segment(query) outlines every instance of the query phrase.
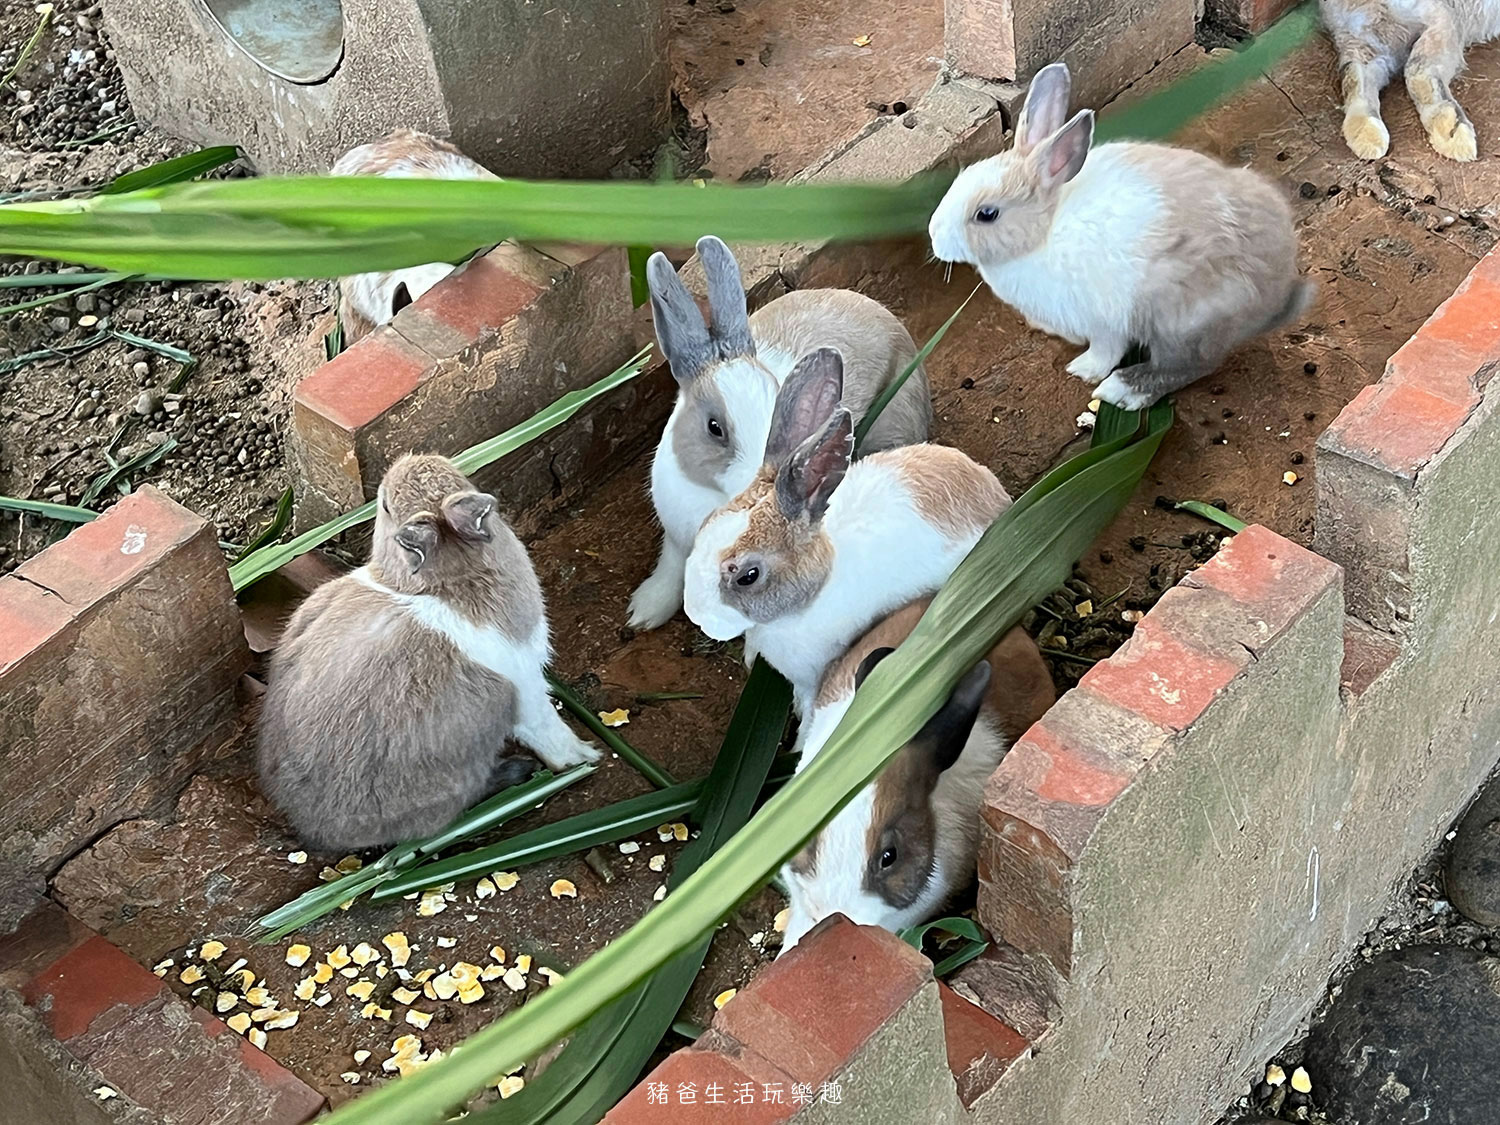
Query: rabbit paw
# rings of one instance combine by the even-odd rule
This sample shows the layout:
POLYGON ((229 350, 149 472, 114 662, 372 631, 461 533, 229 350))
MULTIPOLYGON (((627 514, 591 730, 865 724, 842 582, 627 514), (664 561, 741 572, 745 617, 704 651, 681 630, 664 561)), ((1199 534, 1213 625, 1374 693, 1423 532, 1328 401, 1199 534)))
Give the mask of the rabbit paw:
POLYGON ((674 616, 682 606, 682 587, 680 574, 664 573, 659 569, 643 582, 634 592, 629 603, 629 615, 627 623, 630 628, 649 631, 659 628, 674 616))
POLYGON ((1389 133, 1383 122, 1378 118, 1365 115, 1354 115, 1345 118, 1343 126, 1343 134, 1350 149, 1357 156, 1363 159, 1378 159, 1387 153, 1389 146, 1389 133))
POLYGON ((1473 125, 1461 119, 1455 107, 1446 104, 1439 107, 1428 124, 1427 131, 1432 146, 1439 154, 1459 162, 1470 162, 1477 158, 1477 140, 1473 125))
POLYGON ((1091 345, 1088 349, 1076 357, 1065 367, 1068 373, 1081 379, 1090 385, 1096 385, 1108 377, 1119 361, 1120 355, 1107 352, 1091 345))
POLYGON ((1111 375, 1098 385, 1096 392, 1097 397, 1124 410, 1137 411, 1147 409, 1154 404, 1158 396, 1136 390, 1124 381, 1117 373, 1111 375))
POLYGON ((574 735, 569 730, 564 737, 556 737, 545 749, 537 748, 537 755, 550 770, 557 771, 582 763, 597 761, 603 754, 599 747, 574 735))

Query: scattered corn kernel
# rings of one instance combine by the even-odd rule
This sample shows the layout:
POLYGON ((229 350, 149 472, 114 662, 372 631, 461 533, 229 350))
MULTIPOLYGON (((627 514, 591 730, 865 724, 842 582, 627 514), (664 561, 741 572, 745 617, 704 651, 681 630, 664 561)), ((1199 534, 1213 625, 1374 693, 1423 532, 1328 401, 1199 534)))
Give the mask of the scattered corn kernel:
POLYGON ((475 892, 476 898, 483 900, 493 896, 497 893, 497 889, 492 879, 488 877, 481 877, 476 884, 475 892))
POLYGON ((361 1001, 369 1001, 375 987, 374 982, 367 980, 360 980, 355 983, 346 987, 346 994, 361 1001))
POLYGON ((461 1003, 467 1005, 475 1002, 483 998, 485 994, 482 984, 477 980, 469 984, 461 987, 458 994, 461 1003))
POLYGON ((433 1017, 432 1013, 428 1013, 415 1009, 408 1009, 405 1015, 405 1019, 407 1023, 419 1029, 426 1029, 429 1025, 433 1017))
POLYGON ((182 969, 179 975, 179 979, 184 983, 189 985, 194 984, 204 979, 204 973, 201 967, 194 965, 189 965, 182 969))
POLYGON ((383 979, 388 973, 387 967, 382 963, 375 965, 375 971, 377 978, 383 979))
POLYGON ((460 986, 479 980, 481 970, 479 966, 466 962, 460 962, 451 967, 449 973, 460 986))
POLYGON ((860 35, 851 40, 852 45, 861 48, 867 48, 871 46, 871 37, 867 35, 860 35))
POLYGON ((352 1071, 346 1071, 340 1073, 340 1078, 346 1083, 352 1085, 358 1084, 360 1080, 359 1073, 352 1071))
POLYGON ((389 1022, 393 1013, 390 1009, 382 1008, 374 1002, 370 1002, 361 1009, 361 1016, 366 1019, 378 1019, 389 1022))
POLYGON ((519 954, 516 958, 515 963, 515 967, 523 974, 530 972, 533 962, 532 956, 528 954, 519 954))
POLYGON ((504 948, 498 945, 493 945, 489 952, 489 956, 497 962, 503 964, 506 958, 506 952, 504 948))
POLYGON ((773 926, 774 931, 778 933, 785 933, 789 919, 789 908, 784 908, 775 915, 773 926))
POLYGON ((441 892, 427 892, 422 895, 418 908, 418 915, 424 917, 430 917, 442 912, 447 909, 447 902, 441 892))
POLYGON ((538 971, 540 976, 544 977, 550 986, 559 982, 563 979, 563 975, 548 967, 541 967, 538 971))
POLYGON ((211 940, 202 945, 199 955, 202 960, 211 962, 217 960, 225 952, 227 947, 219 941, 211 940))
POLYGON ((629 721, 629 711, 622 708, 607 712, 598 712, 599 719, 605 726, 613 728, 628 725, 629 721))
POLYGON ((430 983, 432 989, 437 999, 444 1000, 450 1000, 459 991, 459 986, 450 973, 444 972, 435 977, 430 983))
POLYGON ((227 971, 228 973, 232 974, 244 968, 248 963, 247 959, 241 957, 231 965, 227 971))
POLYGON ((731 988, 722 992, 715 997, 713 1003, 716 1010, 722 1009, 737 993, 737 989, 731 988))
POLYGON ((363 863, 358 857, 351 855, 347 855, 334 865, 334 869, 343 874, 349 874, 359 870, 363 867, 363 863))
POLYGON ((663 901, 666 895, 666 887, 665 884, 659 886, 653 896, 653 901, 658 902, 663 901))
POLYGON ((286 963, 293 967, 301 967, 311 958, 311 948, 305 944, 294 944, 288 948, 285 958, 286 963))
POLYGON ((298 999, 304 1001, 311 1001, 316 993, 318 987, 312 977, 305 977, 294 987, 294 996, 298 999))
POLYGON ((340 969, 350 965, 351 959, 346 945, 342 944, 329 953, 327 957, 327 962, 335 969, 340 969))
POLYGON ((420 992, 411 990, 403 987, 398 987, 392 990, 391 996, 397 1002, 403 1005, 409 1005, 420 998, 420 992))
POLYGON ((226 1021, 226 1025, 232 1030, 243 1035, 250 1029, 252 1022, 250 1014, 245 1012, 239 1012, 232 1016, 226 1021))
POLYGON ((1295 472, 1288 471, 1283 474, 1282 480, 1284 484, 1289 486, 1294 485, 1298 482, 1299 478, 1295 472))
POLYGON ((362 1064, 368 1060, 371 1056, 371 1051, 364 1049, 354 1051, 353 1060, 356 1064, 362 1064))
POLYGON ((491 981, 501 978, 506 971, 503 965, 486 965, 481 972, 481 979, 485 981, 491 981))
POLYGON ((252 1021, 258 1023, 263 1023, 278 1012, 274 1006, 268 1006, 254 1010, 250 1013, 252 1021))
POLYGON ((342 874, 331 867, 325 866, 319 873, 320 880, 326 882, 333 882, 343 877, 342 874))
POLYGON ((249 1041, 255 1048, 263 1050, 266 1046, 268 1039, 267 1033, 263 1029, 252 1027, 247 1035, 249 1041))
POLYGON ((288 862, 298 866, 306 863, 308 858, 307 852, 303 851, 295 851, 288 854, 287 858, 288 862))
POLYGON ((389 950, 392 965, 399 968, 404 966, 408 963, 411 951, 405 932, 397 931, 386 935, 381 939, 383 945, 389 950))
POLYGON ((439 948, 454 948, 456 945, 456 938, 449 936, 440 936, 436 939, 436 943, 439 948))
POLYGON ((568 897, 577 898, 577 887, 568 879, 558 879, 553 882, 550 888, 551 895, 555 898, 568 897))
POLYGON ((499 891, 508 891, 517 885, 519 881, 518 875, 513 872, 495 872, 492 877, 496 887, 499 891))
POLYGON ((436 1000, 439 999, 432 983, 430 981, 423 984, 423 995, 430 1000, 436 1000))
POLYGON ((325 991, 319 994, 313 1002, 317 1007, 326 1007, 332 1000, 331 994, 325 991))
POLYGON ((359 968, 352 965, 339 970, 340 975, 350 979, 357 977, 359 973, 359 968))
POLYGON ((664 842, 670 841, 673 837, 673 825, 669 824, 658 825, 657 832, 659 841, 664 842))
POLYGON ((264 1022, 263 1026, 268 1030, 282 1030, 291 1028, 297 1024, 300 1013, 294 1010, 283 1010, 276 1012, 264 1022))
POLYGON ((1095 398, 1089 401, 1088 405, 1088 409, 1093 412, 1096 413, 1101 409, 1101 399, 1095 398))
POLYGON ((331 980, 333 973, 333 967, 326 962, 318 962, 315 966, 314 972, 312 978, 317 984, 324 984, 331 980))
POLYGON ((254 1007, 265 1007, 273 1004, 269 991, 263 985, 246 990, 245 995, 246 1000, 254 1007))
POLYGON ((666 863, 666 859, 665 855, 656 855, 651 857, 648 863, 649 869, 654 872, 661 872, 665 869, 666 863))
POLYGON ((101 1086, 93 1089, 93 1094, 101 1101, 105 1101, 118 1096, 118 1092, 108 1086, 101 1086))
POLYGON ((159 977, 164 976, 168 969, 174 966, 175 962, 172 958, 165 958, 153 967, 153 972, 159 977))
POLYGON ((640 844, 635 841, 625 841, 618 845, 619 852, 623 854, 634 854, 640 850, 640 844))
POLYGON ((689 830, 685 823, 677 822, 671 825, 673 836, 678 842, 685 842, 689 837, 689 830))
POLYGON ((498 1081, 497 1086, 501 1099, 507 1099, 517 1093, 524 1088, 525 1083, 523 1078, 519 1076, 508 1076, 498 1081))
POLYGON ((1087 617, 1093 613, 1093 604, 1091 600, 1087 599, 1079 602, 1075 607, 1077 615, 1081 618, 1087 617))
POLYGON ((372 962, 380 959, 380 954, 366 942, 360 942, 351 952, 351 959, 360 966, 366 966, 372 962))
POLYGON ((1285 1083, 1287 1076, 1283 1068, 1275 1064, 1270 1064, 1266 1070, 1265 1081, 1269 1086, 1276 1087, 1285 1083))
POLYGON ((1303 1067, 1299 1066, 1291 1074, 1290 1085, 1294 1091, 1304 1094, 1310 1093, 1312 1088, 1312 1082, 1309 1074, 1303 1067))
POLYGON ((240 999, 237 994, 227 991, 220 991, 217 996, 215 1002, 215 1011, 221 1014, 229 1011, 238 1005, 240 999))
POLYGON ((518 992, 526 991, 527 983, 525 975, 515 966, 506 971, 503 977, 504 984, 513 991, 518 992))
POLYGON ((417 973, 413 979, 418 983, 424 983, 430 981, 436 974, 437 970, 431 968, 427 968, 417 973))

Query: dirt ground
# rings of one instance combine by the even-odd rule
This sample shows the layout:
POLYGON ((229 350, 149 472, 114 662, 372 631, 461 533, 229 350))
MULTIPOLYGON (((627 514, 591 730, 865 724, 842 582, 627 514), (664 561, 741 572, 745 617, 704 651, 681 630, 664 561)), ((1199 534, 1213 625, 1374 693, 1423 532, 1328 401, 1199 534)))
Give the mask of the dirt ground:
MULTIPOLYGON (((1178 419, 1134 501, 1081 563, 1073 587, 1031 618, 1033 631, 1049 630, 1053 672, 1063 688, 1129 634, 1121 612, 1143 608, 1216 549, 1219 533, 1203 521, 1159 507, 1156 498, 1209 500, 1305 543, 1312 535, 1315 437, 1495 242, 1500 180, 1500 48, 1476 49, 1456 91, 1481 129, 1482 162, 1463 168, 1432 155, 1400 90, 1387 97, 1393 155, 1371 166, 1354 161, 1340 141, 1331 52, 1321 40, 1191 128, 1183 141, 1267 172, 1295 197, 1305 268, 1323 287, 1307 325, 1243 348, 1218 374, 1177 396, 1178 419)), ((638 853, 602 849, 615 878, 608 884, 579 856, 522 869, 516 888, 481 901, 464 881, 440 915, 419 918, 412 902, 354 907, 270 948, 237 937, 254 917, 313 885, 334 855, 287 863, 295 844, 249 780, 248 729, 233 756, 189 787, 174 818, 121 825, 65 867, 53 884, 56 897, 147 965, 173 958, 165 978, 189 996, 179 974, 209 937, 230 947, 204 974, 210 981, 241 957, 279 1002, 302 1011, 297 1027, 271 1033, 268 1050, 337 1101, 382 1078, 380 1064, 398 1034, 420 1033, 426 1050, 448 1047, 543 985, 535 971, 525 994, 489 982, 482 1002, 413 1005, 438 1013, 427 1030, 365 1018, 336 975, 327 1008, 294 1000, 291 990, 306 972, 284 964, 286 946, 301 939, 319 956, 400 929, 420 948, 410 967, 485 961, 494 943, 563 972, 643 914, 681 846, 644 833, 638 853), (546 889, 559 876, 577 884, 577 899, 554 899, 546 889)), ((222 539, 241 544, 263 522, 288 479, 280 442, 292 385, 318 361, 316 324, 328 308, 327 285, 111 287, 88 308, 58 305, 9 315, 0 353, 0 492, 73 501, 108 464, 101 454, 146 391, 163 391, 178 365, 113 338, 88 351, 14 364, 13 356, 80 343, 98 328, 79 320, 108 314, 131 333, 183 347, 198 359, 173 413, 155 403, 119 444, 124 455, 174 437, 181 444, 143 475, 218 523, 222 539)), ((679 97, 691 119, 708 125, 708 169, 721 179, 784 175, 930 83, 942 12, 925 0, 916 16, 831 14, 824 0, 800 0, 771 21, 770 2, 699 3, 674 7, 679 97)), ((681 618, 639 637, 623 629, 627 598, 653 561, 646 458, 638 459, 572 511, 561 512, 529 543, 548 599, 559 669, 601 710, 630 709, 623 735, 683 778, 703 775, 713 758, 744 674, 737 646, 713 645, 681 618), (654 703, 641 696, 678 692, 699 697, 654 703)), ((1086 439, 1074 423, 1090 392, 1061 371, 1071 350, 1024 328, 1016 316, 981 292, 929 362, 939 421, 936 437, 991 465, 1014 495, 1086 439)), ((68 75, 72 50, 102 47, 75 18, 93 19, 97 6, 63 0, 58 27, 74 28, 0 96, 0 192, 86 186, 181 149, 145 128, 67 149, 77 92, 104 87, 116 116, 129 112, 107 59, 68 75)), ((873 247, 857 287, 888 303, 922 341, 947 318, 977 280, 966 270, 947 280, 918 244, 873 247)), ((774 952, 775 892, 764 892, 720 933, 687 1011, 706 1021, 718 990, 740 984, 774 952)), ((613 760, 594 777, 505 828, 507 833, 645 791, 645 781, 613 760)), ((0 570, 37 548, 53 529, 0 514, 0 570)), ((28 5, 0 12, 0 43, 23 43, 33 23, 28 5)), ((1163 67, 1163 76, 1195 64, 1203 54, 1193 49, 1163 67)), ((84 128, 113 128, 101 107, 84 128)), ((380 996, 394 984, 367 971, 380 996)))

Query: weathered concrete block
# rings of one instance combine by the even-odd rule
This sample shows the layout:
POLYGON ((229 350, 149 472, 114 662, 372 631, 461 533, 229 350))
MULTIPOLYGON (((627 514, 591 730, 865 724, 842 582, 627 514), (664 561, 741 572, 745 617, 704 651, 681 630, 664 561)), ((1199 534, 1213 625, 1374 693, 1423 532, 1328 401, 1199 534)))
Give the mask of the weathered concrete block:
POLYGON ((658 0, 561 0, 546 4, 495 4, 430 0, 311 0, 282 6, 279 33, 264 26, 278 6, 231 0, 110 0, 103 17, 134 109, 141 118, 197 143, 237 143, 263 173, 323 173, 343 151, 405 126, 450 139, 469 155, 501 175, 539 177, 596 176, 656 144, 668 117, 670 83, 663 7, 658 0))
POLYGON ((0 993, 18 993, 36 1018, 0 1011, 0 1027, 8 1026, 16 1041, 0 1049, 52 1066, 8 1072, 7 1105, 57 1098, 45 1114, 7 1119, 55 1122, 108 1120, 114 1113, 89 1114, 85 1097, 100 1105, 91 1090, 105 1084, 137 1111, 121 1116, 126 1120, 152 1121, 164 1125, 232 1125, 251 1120, 269 1125, 301 1125, 321 1112, 325 1099, 274 1060, 229 1030, 224 1023, 175 995, 166 984, 111 943, 45 901, 8 936, 0 936, 0 993), (85 1095, 82 1078, 93 1084, 85 1095))
POLYGON ((1233 32, 1256 34, 1266 29, 1295 5, 1295 0, 1207 0, 1206 15, 1220 25, 1233 32))
POLYGON ((235 720, 235 686, 250 660, 214 526, 146 486, 0 580, 0 769, 0 928, 17 917, 20 903, 63 861, 112 824, 168 806, 205 755, 227 736, 235 720))
POLYGON ((1041 67, 1055 61, 1067 61, 1074 77, 1074 105, 1098 106, 1193 39, 1196 17, 1195 0, 1042 0, 1033 4, 1012 0, 945 0, 945 51, 948 64, 961 73, 1002 81, 1027 81, 1041 67))
MULTIPOLYGON (((366 337, 300 383, 294 395, 292 447, 301 482, 297 519, 301 527, 319 523, 371 499, 388 465, 409 449, 455 453, 521 422, 565 393, 605 376, 634 352, 625 251, 617 249, 573 253, 564 262, 533 249, 504 243, 446 278, 382 329, 366 337)), ((475 479, 497 493, 512 519, 554 497, 572 497, 654 436, 671 407, 671 379, 657 371, 643 375, 475 479)))

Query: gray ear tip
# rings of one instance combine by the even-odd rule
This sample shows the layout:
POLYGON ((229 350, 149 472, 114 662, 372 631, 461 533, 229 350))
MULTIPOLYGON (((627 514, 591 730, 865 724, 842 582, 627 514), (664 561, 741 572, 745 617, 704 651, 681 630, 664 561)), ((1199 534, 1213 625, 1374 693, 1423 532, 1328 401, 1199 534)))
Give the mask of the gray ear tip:
POLYGON ((646 269, 648 283, 655 287, 668 284, 677 277, 676 271, 672 266, 668 258, 659 251, 652 254, 648 259, 646 269))
POLYGON ((727 256, 732 256, 727 244, 721 239, 714 235, 704 235, 696 242, 696 249, 700 258, 706 253, 720 253, 727 256))

